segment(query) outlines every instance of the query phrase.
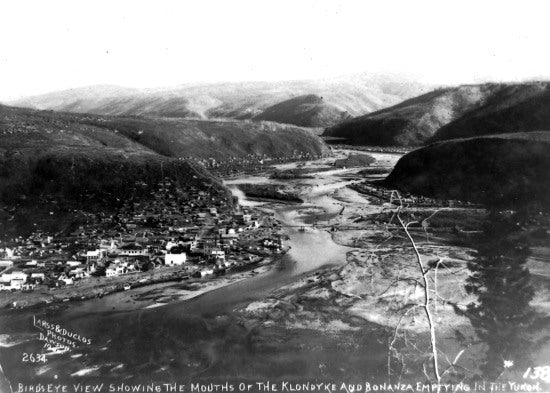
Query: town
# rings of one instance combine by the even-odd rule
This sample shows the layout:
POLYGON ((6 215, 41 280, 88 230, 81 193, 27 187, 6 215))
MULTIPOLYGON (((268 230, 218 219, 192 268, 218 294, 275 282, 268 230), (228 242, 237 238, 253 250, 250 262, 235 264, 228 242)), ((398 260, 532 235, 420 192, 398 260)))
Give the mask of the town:
MULTIPOLYGON (((316 158, 311 153, 294 151, 283 156, 273 156, 265 154, 258 154, 250 153, 241 157, 231 156, 224 159, 217 159, 213 157, 205 158, 198 158, 190 156, 179 159, 186 159, 190 161, 195 162, 205 167, 212 173, 222 177, 234 176, 246 173, 248 174, 257 173, 270 169, 273 165, 294 162, 305 162, 316 158)), ((321 155, 322 158, 327 155, 321 155)))
MULTIPOLYGON (((270 215, 257 211, 242 209, 232 201, 230 196, 212 188, 201 190, 194 187, 183 189, 170 179, 163 179, 152 193, 151 198, 141 200, 129 197, 120 207, 108 213, 102 211, 93 213, 82 211, 78 212, 86 221, 70 233, 49 234, 37 230, 29 236, 3 240, 0 244, 0 298, 4 303, 13 307, 22 306, 18 302, 18 292, 53 291, 63 288, 80 286, 87 282, 95 285, 114 280, 113 290, 122 290, 146 284, 150 277, 144 273, 164 269, 172 279, 207 278, 230 271, 250 268, 270 255, 286 252, 280 226, 270 215)), ((135 187, 146 187, 142 182, 136 182, 135 187)))

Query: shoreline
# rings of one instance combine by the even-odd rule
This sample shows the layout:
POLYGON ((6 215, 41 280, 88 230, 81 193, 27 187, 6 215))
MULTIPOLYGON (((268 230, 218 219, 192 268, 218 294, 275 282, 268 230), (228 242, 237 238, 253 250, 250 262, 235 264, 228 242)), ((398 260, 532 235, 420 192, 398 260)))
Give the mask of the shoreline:
MULTIPOLYGON (((475 237, 485 219, 484 211, 467 207, 442 208, 432 204, 408 206, 399 212, 406 223, 429 219, 429 226, 411 226, 410 231, 415 247, 411 244, 394 216, 397 207, 371 195, 361 193, 349 187, 351 170, 326 171, 319 179, 289 182, 287 187, 305 199, 303 205, 266 199, 254 204, 255 198, 243 198, 243 205, 261 210, 276 221, 282 236, 287 235, 290 247, 285 254, 270 254, 261 262, 245 271, 229 271, 226 276, 183 280, 180 273, 169 270, 136 289, 112 292, 108 298, 73 304, 56 303, 51 309, 65 321, 76 320, 74 327, 86 331, 85 321, 94 318, 121 321, 134 321, 134 317, 144 322, 136 328, 140 334, 156 334, 155 322, 158 317, 179 322, 165 326, 168 331, 182 337, 176 346, 179 351, 193 353, 190 373, 203 369, 214 361, 229 367, 233 358, 225 355, 226 348, 242 350, 248 355, 247 344, 256 352, 249 358, 250 364, 264 356, 275 361, 288 360, 287 355, 298 345, 304 354, 315 354, 321 344, 329 343, 335 356, 346 360, 351 347, 360 362, 360 353, 371 351, 383 357, 383 363, 401 359, 410 370, 421 372, 429 345, 429 327, 434 327, 438 350, 454 359, 460 357, 460 365, 474 369, 486 349, 465 311, 478 300, 464 286, 472 273, 468 268, 475 260, 475 237), (422 306, 423 295, 420 272, 413 253, 417 248, 436 295, 429 300, 434 317, 433 322, 427 321, 422 306), (195 344, 190 333, 197 326, 208 326, 207 341, 195 344), (282 352, 272 352, 275 344, 282 352)), ((537 312, 550 304, 550 292, 538 293, 531 306, 537 312)), ((80 367, 87 370, 102 357, 95 350, 88 353, 80 367)), ((154 349, 138 347, 137 352, 156 357, 154 349)), ((170 359, 159 358, 159 365, 171 371, 170 359)), ((394 162, 384 154, 378 160, 386 166, 394 162)), ((135 364, 122 356, 120 362, 126 366, 135 364)), ((270 181, 255 175, 250 182, 270 181)), ((536 255, 540 259, 547 255, 545 247, 536 255)), ((538 276, 538 289, 548 281, 538 276)), ((14 311, 11 315, 21 318, 25 314, 14 311)), ((539 357, 547 353, 544 348, 535 355, 539 357)), ((228 187, 237 188, 237 181, 232 181, 228 187)), ((129 322, 120 335, 134 325, 129 322)), ((542 260, 538 272, 545 272, 542 260)), ((533 268, 532 262, 527 262, 526 267, 533 268)), ((111 339, 110 334, 105 333, 104 339, 111 339)), ((114 349, 125 353, 115 344, 114 349)), ((298 361, 306 358, 295 355, 298 361)))
MULTIPOLYGON (((190 287, 195 286, 200 287, 189 291, 197 294, 179 300, 187 300, 208 292, 239 281, 246 278, 238 276, 246 275, 255 270, 270 266, 278 259, 268 256, 260 260, 238 270, 232 270, 224 274, 207 276, 203 278, 197 278, 189 277, 189 273, 179 267, 173 267, 158 269, 148 272, 134 273, 115 277, 90 279, 85 285, 77 284, 66 288, 25 292, 0 293, 0 315, 16 310, 28 310, 45 306, 57 306, 67 303, 92 300, 119 293, 137 294, 135 290, 140 288, 149 289, 156 285, 181 282, 187 283, 190 287), (130 279, 137 280, 132 282, 131 289, 125 291, 124 286, 130 279), (101 284, 97 284, 98 280, 102 280, 101 284), (212 285, 215 281, 219 285, 212 285), (14 308, 13 303, 17 303, 14 308)), ((283 256, 283 253, 276 256, 283 256)))

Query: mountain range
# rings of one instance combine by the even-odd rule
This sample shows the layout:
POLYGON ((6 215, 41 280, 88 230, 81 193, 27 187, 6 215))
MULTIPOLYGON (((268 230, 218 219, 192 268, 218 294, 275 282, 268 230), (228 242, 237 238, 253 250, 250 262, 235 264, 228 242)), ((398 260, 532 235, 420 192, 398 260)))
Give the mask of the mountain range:
POLYGON ((383 184, 410 192, 449 198, 488 202, 524 201, 531 197, 546 201, 546 188, 536 186, 538 177, 545 180, 550 169, 546 155, 549 147, 550 113, 550 82, 507 83, 490 83, 441 88, 419 95, 427 86, 384 78, 361 75, 355 77, 316 81, 233 83, 183 86, 163 89, 132 89, 109 86, 98 86, 51 93, 18 101, 19 105, 47 110, 0 106, 0 200, 7 205, 32 201, 43 194, 56 195, 61 199, 90 198, 96 201, 123 198, 123 193, 139 180, 153 185, 167 173, 183 184, 227 192, 218 180, 196 162, 227 167, 253 165, 266 159, 313 159, 330 154, 330 149, 317 134, 319 129, 328 125, 322 135, 340 138, 349 144, 416 147, 426 144, 434 144, 405 155, 383 184))
POLYGON ((378 145, 417 146, 447 139, 513 132, 525 132, 543 130, 550 130, 550 82, 529 82, 516 84, 492 83, 443 88, 406 100, 396 105, 361 116, 350 119, 326 129, 323 135, 340 138, 351 144, 366 145, 378 145))
POLYGON ((105 115, 171 117, 202 119, 232 119, 239 120, 252 119, 272 121, 310 127, 326 127, 350 116, 357 116, 390 106, 429 90, 429 86, 396 77, 362 74, 353 76, 319 80, 304 80, 280 82, 258 82, 191 84, 165 88, 134 89, 107 85, 78 88, 39 95, 7 103, 13 106, 60 111, 98 114, 105 115))

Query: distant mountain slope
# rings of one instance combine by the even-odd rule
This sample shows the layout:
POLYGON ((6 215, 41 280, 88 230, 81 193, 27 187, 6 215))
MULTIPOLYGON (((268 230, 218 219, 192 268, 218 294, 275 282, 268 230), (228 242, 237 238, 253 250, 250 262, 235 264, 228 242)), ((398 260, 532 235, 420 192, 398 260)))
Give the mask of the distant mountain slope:
POLYGON ((264 158, 313 158, 331 153, 323 141, 310 130, 273 123, 257 122, 180 120, 104 116, 64 113, 0 106, 0 199, 16 199, 26 195, 50 192, 76 196, 88 192, 111 194, 115 197, 137 179, 154 179, 160 177, 161 167, 165 172, 173 170, 177 177, 192 184, 199 183, 220 183, 201 167, 181 159, 203 160, 213 158, 220 161, 253 156, 264 158))
POLYGON ((532 132, 497 135, 483 137, 451 140, 433 144, 409 153, 400 159, 391 174, 381 182, 385 186, 416 194, 431 196, 447 199, 455 199, 485 203, 489 205, 519 207, 526 206, 533 203, 539 203, 550 209, 550 132, 532 132))
POLYGON ((267 108, 259 114, 253 117, 253 120, 265 120, 305 127, 322 127, 336 124, 350 117, 348 113, 332 105, 326 104, 322 97, 312 94, 297 97, 284 101, 267 108))
POLYGON ((537 100, 548 90, 548 83, 533 82, 518 84, 495 84, 467 85, 437 90, 405 101, 397 105, 363 116, 351 119, 326 130, 323 135, 343 138, 347 138, 347 143, 357 144, 378 145, 418 146, 428 141, 443 139, 443 135, 472 136, 487 133, 528 130, 522 125, 529 124, 534 129, 544 129, 543 125, 547 116, 544 111, 544 100, 536 104, 528 100, 537 100), (517 113, 510 107, 519 103, 525 103, 525 109, 521 109, 522 116, 515 121, 511 118, 517 113), (528 112, 534 107, 538 108, 540 121, 533 121, 528 112), (467 119, 474 115, 481 120, 476 123, 467 119), (490 124, 493 128, 486 128, 487 132, 481 130, 490 124), (503 124, 508 119, 513 121, 507 125, 503 124), (474 125, 478 131, 469 131, 474 125), (438 138, 433 136, 441 130, 438 138), (494 116, 501 116, 498 122, 494 116))
MULTIPOLYGON (((45 94, 14 101, 11 105, 40 109, 98 114, 103 115, 130 115, 214 119, 250 119, 276 104, 304 95, 316 95, 322 97, 326 105, 354 116, 370 112, 389 106, 416 95, 427 89, 424 85, 397 78, 363 75, 323 80, 311 80, 280 82, 219 83, 188 85, 169 88, 143 89, 130 89, 113 86, 96 86, 73 89, 45 94)), ((326 118, 332 122, 332 115, 326 118)))
POLYGON ((331 152, 324 142, 309 129, 264 122, 178 120, 131 117, 120 117, 65 113, 0 106, 0 238, 16 233, 29 233, 37 228, 56 231, 75 224, 73 212, 92 214, 111 211, 130 197, 134 200, 150 200, 162 179, 170 179, 173 184, 183 190, 192 188, 205 191, 222 203, 232 205, 232 197, 228 189, 199 163, 211 163, 238 170, 250 165, 256 166, 267 159, 314 158, 331 152))
POLYGON ((500 90, 485 100, 484 104, 466 113, 461 117, 441 127, 428 142, 434 142, 442 140, 499 133, 527 132, 541 130, 550 131, 550 83, 545 82, 503 86, 500 90))
POLYGON ((268 158, 294 158, 300 155, 314 158, 329 154, 330 150, 321 138, 308 129, 268 122, 196 120, 182 119, 157 119, 113 117, 108 119, 90 120, 90 124, 114 130, 134 141, 160 154, 172 157, 205 159, 214 158, 221 161, 237 157, 243 158, 251 155, 264 156, 268 158))
POLYGON ((46 194, 58 197, 61 200, 76 202, 85 199, 92 204, 98 202, 123 198, 133 187, 136 181, 145 181, 152 185, 159 181, 164 175, 169 176, 188 187, 193 185, 203 189, 213 186, 221 192, 226 192, 221 183, 201 167, 191 163, 162 155, 120 134, 106 128, 91 125, 89 117, 0 106, 0 200, 8 205, 30 201, 46 194))

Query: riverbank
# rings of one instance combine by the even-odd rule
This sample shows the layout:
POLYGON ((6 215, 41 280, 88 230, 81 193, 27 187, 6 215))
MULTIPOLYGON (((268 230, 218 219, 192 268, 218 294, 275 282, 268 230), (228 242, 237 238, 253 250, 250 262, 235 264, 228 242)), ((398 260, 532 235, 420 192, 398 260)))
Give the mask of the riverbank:
POLYGON ((272 262, 273 258, 258 259, 237 271, 230 271, 221 275, 209 275, 203 278, 194 278, 190 276, 190 271, 181 266, 173 267, 165 267, 148 271, 128 274, 112 277, 92 277, 87 280, 80 281, 72 285, 61 288, 50 289, 46 287, 36 287, 34 291, 24 292, 0 292, 0 314, 4 310, 15 309, 38 308, 45 306, 52 306, 69 302, 82 301, 99 298, 121 292, 125 292, 129 294, 134 294, 138 288, 153 287, 159 284, 183 282, 187 283, 190 288, 195 288, 191 292, 198 294, 205 293, 205 289, 213 290, 238 281, 242 278, 243 273, 259 266, 263 266, 272 262), (216 284, 212 285, 214 279, 216 284))
MULTIPOLYGON (((284 304, 285 299, 313 300, 313 304, 328 301, 323 307, 333 310, 335 306, 344 306, 346 319, 358 319, 389 328, 396 328, 398 324, 410 332, 421 332, 427 329, 425 318, 421 318, 421 310, 410 311, 404 316, 399 312, 420 301, 423 295, 419 284, 423 276, 415 262, 416 257, 412 246, 396 223, 389 223, 394 210, 376 200, 359 194, 348 188, 337 188, 329 194, 330 198, 317 203, 317 210, 305 207, 300 210, 303 222, 318 222, 323 215, 328 225, 324 226, 334 242, 340 246, 348 247, 345 263, 338 267, 313 273, 296 284, 282 288, 263 305, 259 303, 244 310, 247 316, 253 316, 255 308, 261 312, 255 317, 264 318, 263 311, 270 308, 266 305, 284 304)), ((429 278, 437 281, 442 296, 446 301, 437 306, 446 325, 440 327, 447 332, 466 322, 454 311, 456 307, 466 307, 473 299, 456 289, 464 284, 468 276, 467 264, 472 260, 473 249, 463 246, 453 246, 451 229, 457 220, 469 225, 465 228, 470 230, 481 223, 485 211, 475 210, 465 211, 456 209, 457 217, 453 222, 451 209, 445 212, 445 220, 438 220, 428 234, 417 228, 410 229, 424 264, 433 267, 441 260, 436 276, 429 278), (468 217, 471 222, 465 221, 463 217, 468 217)), ((402 214, 405 219, 428 217, 434 212, 428 209, 415 209, 402 214)), ((310 310, 306 307, 290 307, 304 311, 294 316, 306 327, 310 310)), ((345 330, 354 326, 340 319, 330 323, 345 330)), ((318 320, 327 320, 327 316, 310 317, 310 326, 316 326, 318 320)), ((303 193, 310 193, 316 190, 302 190, 303 193)))
MULTIPOLYGON (((353 381, 417 380, 431 375, 430 337, 422 307, 422 273, 418 267, 414 248, 395 218, 396 206, 352 190, 349 185, 359 181, 354 175, 359 169, 334 169, 331 158, 304 164, 315 179, 290 179, 284 184, 304 200, 302 204, 249 200, 237 186, 242 183, 269 184, 269 173, 225 181, 242 206, 253 206, 278 222, 289 250, 274 262, 242 274, 210 279, 203 285, 187 281, 161 283, 84 302, 69 302, 62 308, 44 311, 50 320, 93 340, 95 345, 78 349, 71 356, 61 355, 46 365, 20 365, 21 352, 38 351, 40 342, 30 342, 3 350, 4 359, 13 359, 4 369, 13 380, 40 377, 74 382, 74 375, 93 369, 85 378, 114 378, 135 381, 141 378, 162 381, 178 378, 195 381, 264 379, 271 381, 297 381, 314 378, 353 381)), ((444 376, 459 379, 476 374, 486 363, 487 354, 497 354, 488 360, 513 359, 518 365, 513 372, 525 372, 523 355, 508 350, 536 321, 541 339, 548 322, 528 318, 550 314, 550 279, 547 275, 548 247, 542 244, 527 260, 518 260, 514 240, 487 248, 512 253, 511 257, 485 272, 478 258, 484 249, 480 240, 485 212, 474 209, 415 206, 403 210, 400 217, 406 221, 426 221, 425 225, 410 225, 409 229, 425 265, 429 282, 438 288, 431 305, 442 374, 456 358, 458 363, 444 376), (488 305, 479 300, 474 290, 484 291, 487 284, 478 277, 503 278, 511 285, 501 285, 502 293, 490 293, 488 305), (488 310, 489 321, 479 317, 476 327, 463 311, 470 307, 496 306, 496 312, 488 310), (491 344, 487 337, 499 338, 506 352, 491 344)), ((7 333, 26 331, 31 338, 38 335, 28 323, 31 310, 7 314, 0 324, 7 333)), ((528 348, 533 364, 543 364, 548 354, 544 342, 524 340, 519 348, 528 348)), ((399 155, 374 153, 376 167, 389 167, 397 161, 399 155)), ((280 164, 274 170, 292 170, 296 165, 280 164)), ((350 152, 336 152, 341 158, 350 152)))
MULTIPOLYGON (((414 246, 396 219, 397 207, 347 188, 335 190, 329 198, 343 208, 339 214, 332 214, 327 229, 336 245, 350 247, 344 265, 323 269, 307 275, 298 281, 281 288, 266 298, 249 304, 238 311, 246 323, 271 329, 276 328, 290 330, 292 335, 313 331, 317 334, 338 336, 360 332, 368 327, 388 344, 388 362, 401 364, 405 376, 417 376, 425 370, 430 351, 430 329, 433 324, 438 348, 443 357, 441 367, 450 367, 453 358, 459 367, 474 370, 482 367, 484 357, 491 359, 490 351, 495 351, 483 338, 485 334, 497 336, 501 333, 498 322, 475 322, 473 310, 488 307, 477 295, 491 289, 491 283, 480 281, 479 273, 488 268, 488 278, 506 276, 505 282, 512 282, 531 272, 532 278, 525 289, 510 288, 506 293, 495 294, 494 306, 495 320, 507 325, 512 317, 518 319, 504 330, 508 340, 523 334, 528 323, 526 317, 532 315, 543 324, 550 312, 550 277, 540 272, 547 271, 548 233, 532 222, 532 227, 517 227, 516 222, 510 231, 518 235, 500 238, 487 250, 507 250, 519 235, 528 237, 531 246, 530 257, 522 261, 515 256, 493 268, 478 260, 484 251, 483 235, 489 227, 501 228, 502 224, 492 223, 486 210, 475 207, 442 208, 439 204, 408 207, 399 212, 405 223, 416 221, 409 229, 414 246), (498 303, 505 307, 530 291, 535 295, 516 312, 511 310, 509 316, 501 314, 498 303), (423 285, 424 275, 432 288, 428 294, 433 320, 430 324, 423 307, 426 294, 423 285), (426 270, 419 270, 418 257, 426 270)), ((550 352, 547 345, 533 349, 533 358, 544 359, 550 352)), ((513 358, 512 351, 521 349, 508 347, 504 353, 513 358)))
MULTIPOLYGON (((429 324, 423 305, 425 294, 422 284, 422 274, 417 264, 414 250, 405 239, 381 240, 388 237, 382 231, 369 233, 354 231, 350 233, 337 232, 332 235, 337 243, 361 248, 347 252, 347 261, 344 266, 330 267, 307 275, 298 281, 279 289, 264 299, 253 302, 239 310, 243 323, 264 330, 284 330, 291 337, 313 334, 339 341, 344 337, 376 337, 379 343, 384 343, 388 366, 405 380, 414 380, 426 370, 430 371, 430 329, 432 324, 440 358, 439 363, 440 370, 468 370, 468 380, 479 370, 489 365, 513 380, 519 380, 527 362, 543 363, 550 353, 549 344, 535 344, 545 335, 544 331, 529 332, 532 322, 547 326, 550 307, 550 276, 541 277, 540 272, 547 271, 547 263, 541 263, 539 255, 545 252, 540 251, 524 265, 533 275, 530 286, 518 288, 510 287, 498 296, 487 294, 495 307, 481 313, 489 313, 486 321, 475 319, 474 309, 486 310, 487 304, 468 288, 479 288, 484 294, 485 286, 472 266, 476 266, 475 249, 463 246, 442 245, 439 241, 426 242, 421 239, 426 235, 419 231, 412 231, 422 260, 429 271, 428 279, 435 291, 429 293, 433 322, 429 324), (495 353, 502 358, 511 358, 518 362, 517 368, 504 370, 501 363, 494 363, 495 353), (533 300, 521 306, 515 303, 531 290, 535 293, 533 300), (530 352, 527 358, 523 349, 515 344, 521 336, 530 352), (500 347, 492 346, 491 336, 500 347), (510 340, 503 344, 501 338, 510 340)), ((515 267, 504 265, 501 272, 488 271, 489 275, 512 275, 504 280, 511 282, 522 279, 507 271, 515 267)))
MULTIPOLYGON (((195 297, 191 294, 202 294, 238 282, 243 278, 241 272, 228 270, 226 275, 219 277, 208 276, 200 279, 190 277, 193 272, 181 267, 164 267, 144 272, 139 272, 112 277, 98 277, 79 281, 75 284, 60 288, 51 289, 38 286, 33 291, 25 292, 0 292, 0 309, 7 310, 11 308, 23 309, 30 308, 39 308, 45 306, 51 307, 60 304, 101 298, 110 295, 123 292, 132 295, 139 288, 152 288, 164 284, 184 282, 191 288, 190 293, 182 296, 176 296, 172 301, 183 300, 195 297), (129 285, 130 289, 126 289, 129 285)), ((271 257, 266 258, 263 263, 258 260, 243 269, 251 270, 258 266, 269 264, 281 257, 289 250, 284 246, 281 251, 271 257)), ((269 193, 276 193, 276 188, 266 186, 269 193)), ((253 184, 249 186, 255 189, 259 186, 253 184)), ((263 234, 261 226, 257 231, 263 234)), ((291 165, 287 163, 280 166, 286 166, 291 165)), ((164 286, 162 290, 169 290, 164 286)), ((252 207, 249 202, 247 207, 252 207)))

